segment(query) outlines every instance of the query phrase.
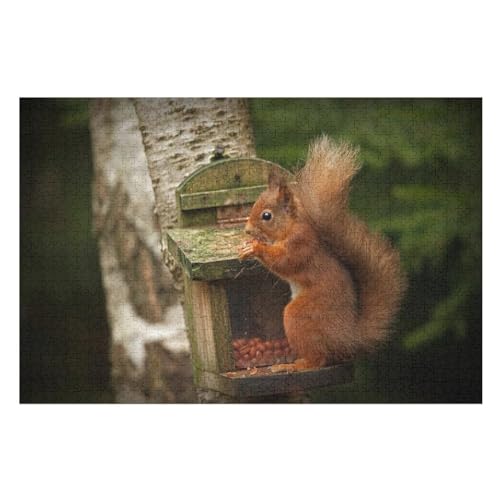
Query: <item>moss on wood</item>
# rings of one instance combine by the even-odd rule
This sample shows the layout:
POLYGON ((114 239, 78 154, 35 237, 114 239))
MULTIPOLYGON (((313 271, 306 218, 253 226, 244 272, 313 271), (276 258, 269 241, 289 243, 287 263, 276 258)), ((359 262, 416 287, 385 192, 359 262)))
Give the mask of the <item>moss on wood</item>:
POLYGON ((233 279, 240 276, 258 273, 263 271, 262 266, 254 261, 239 261, 238 256, 238 247, 245 241, 245 235, 241 227, 231 228, 203 227, 205 228, 181 228, 169 230, 167 243, 169 252, 188 276, 194 280, 203 280, 207 281, 223 279, 233 279))

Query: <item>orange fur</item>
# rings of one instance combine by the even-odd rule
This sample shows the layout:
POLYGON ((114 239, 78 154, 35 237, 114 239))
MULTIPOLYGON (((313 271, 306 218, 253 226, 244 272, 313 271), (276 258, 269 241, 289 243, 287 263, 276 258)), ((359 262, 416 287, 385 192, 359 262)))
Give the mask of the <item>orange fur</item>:
POLYGON ((287 338, 300 357, 296 364, 300 367, 320 367, 351 358, 360 351, 370 349, 386 338, 391 321, 397 312, 406 286, 398 253, 383 236, 370 232, 366 225, 349 212, 347 206, 350 181, 359 169, 357 151, 345 143, 336 144, 327 137, 322 137, 311 145, 305 167, 298 173, 296 185, 289 185, 278 175, 271 175, 268 189, 261 195, 252 208, 245 231, 255 238, 240 250, 240 258, 256 258, 273 272, 288 282, 296 293, 284 310, 284 325, 287 338), (270 221, 263 218, 265 211, 271 214, 270 221))

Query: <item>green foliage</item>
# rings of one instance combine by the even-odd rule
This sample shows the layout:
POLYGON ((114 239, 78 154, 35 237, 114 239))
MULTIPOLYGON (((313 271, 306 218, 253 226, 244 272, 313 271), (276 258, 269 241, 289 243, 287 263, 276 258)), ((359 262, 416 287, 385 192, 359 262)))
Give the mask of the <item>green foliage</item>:
POLYGON ((252 101, 251 107, 254 121, 258 155, 293 169, 304 162, 310 140, 324 132, 338 139, 342 138, 360 146, 364 168, 356 180, 352 195, 352 206, 373 228, 387 233, 401 250, 403 262, 409 276, 411 287, 401 315, 400 329, 405 331, 401 338, 403 349, 414 350, 451 333, 458 339, 480 334, 480 326, 470 313, 481 293, 481 101, 477 99, 260 99, 252 101))

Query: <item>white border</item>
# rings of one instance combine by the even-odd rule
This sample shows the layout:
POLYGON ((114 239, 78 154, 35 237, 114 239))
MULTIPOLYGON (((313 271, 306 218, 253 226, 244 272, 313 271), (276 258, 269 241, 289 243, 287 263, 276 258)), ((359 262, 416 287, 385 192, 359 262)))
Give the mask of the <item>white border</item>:
POLYGON ((496 216, 499 183, 498 124, 497 27, 493 3, 437 2, 352 2, 325 8, 318 2, 275 4, 257 1, 237 8, 235 2, 182 2, 182 6, 152 2, 109 4, 88 3, 46 2, 20 2, 4 13, 2 77, 7 88, 2 91, 2 144, 8 155, 3 166, 1 206, 4 221, 2 298, 8 318, 2 360, 2 450, 5 498, 150 498, 153 494, 184 498, 317 498, 324 495, 339 498, 498 498, 495 457, 498 448, 498 321, 494 316, 498 284, 498 220, 496 216), (384 405, 224 406, 174 405, 170 406, 18 405, 18 270, 14 264, 18 261, 18 192, 12 187, 18 184, 18 98, 22 96, 104 96, 367 96, 484 97, 484 327, 484 405, 384 405))

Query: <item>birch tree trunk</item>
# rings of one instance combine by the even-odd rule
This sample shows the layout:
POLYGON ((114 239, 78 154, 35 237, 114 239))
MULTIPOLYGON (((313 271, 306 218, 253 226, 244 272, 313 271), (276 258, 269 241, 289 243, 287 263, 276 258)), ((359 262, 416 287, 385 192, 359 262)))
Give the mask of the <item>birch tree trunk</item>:
POLYGON ((218 156, 233 158, 242 157, 254 157, 256 153, 253 134, 247 102, 243 99, 136 99, 135 103, 156 201, 156 210, 161 225, 162 249, 166 249, 165 240, 166 229, 176 226, 175 190, 185 177, 218 156))
MULTIPOLYGON (((168 258, 166 251, 166 230, 176 225, 175 190, 185 177, 212 160, 222 156, 231 158, 255 156, 255 145, 247 102, 242 99, 137 99, 135 104, 153 188, 154 188, 156 211, 158 215, 161 229, 161 246, 166 262, 168 258)), ((177 284, 180 288, 180 278, 172 263, 169 263, 177 284)), ((201 398, 211 398, 206 390, 201 398)))
MULTIPOLYGON (((94 162, 93 217, 99 248, 103 283, 106 296, 108 317, 112 338, 112 380, 116 402, 186 402, 195 401, 189 356, 189 347, 184 327, 179 287, 162 262, 160 250, 160 234, 157 218, 154 212, 154 198, 147 166, 147 161, 137 118, 132 101, 125 99, 100 99, 92 102, 90 112, 90 127, 94 162)), ((170 202, 164 211, 165 216, 172 208, 170 202)))

